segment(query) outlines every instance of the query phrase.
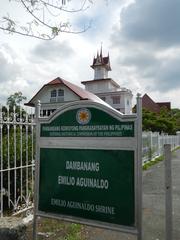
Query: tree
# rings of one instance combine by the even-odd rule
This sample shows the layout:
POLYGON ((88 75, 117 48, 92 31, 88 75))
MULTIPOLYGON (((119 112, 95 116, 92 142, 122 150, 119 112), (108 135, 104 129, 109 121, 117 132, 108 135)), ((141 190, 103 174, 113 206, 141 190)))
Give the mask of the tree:
POLYGON ((79 30, 76 31, 72 30, 70 22, 61 20, 63 19, 62 15, 67 14, 67 15, 84 11, 88 9, 90 4, 92 4, 92 0, 81 0, 79 1, 67 0, 14 0, 8 0, 17 6, 22 7, 26 13, 28 20, 26 23, 21 23, 15 18, 13 18, 12 13, 2 17, 0 23, 0 30, 4 31, 8 33, 13 33, 30 37, 46 40, 51 40, 58 36, 59 34, 64 33, 80 33, 85 31, 91 26, 84 26, 79 30), (72 2, 76 2, 76 8, 73 8, 72 2))
POLYGON ((176 134, 177 131, 180 130, 180 110, 178 109, 174 109, 170 110, 170 111, 164 108, 162 108, 160 112, 161 113, 155 113, 150 111, 146 109, 143 109, 143 122, 142 120, 143 126, 143 131, 151 131, 156 132, 156 131, 161 133, 162 132, 170 134, 176 134))
POLYGON ((8 105, 11 112, 13 111, 14 106, 17 108, 19 108, 20 103, 25 100, 28 99, 24 96, 23 96, 22 92, 15 92, 15 93, 10 95, 7 99, 7 105, 8 105))
POLYGON ((175 108, 177 109, 172 109, 171 114, 172 112, 172 118, 175 124, 175 129, 176 133, 178 131, 180 131, 180 109, 179 109, 175 108))

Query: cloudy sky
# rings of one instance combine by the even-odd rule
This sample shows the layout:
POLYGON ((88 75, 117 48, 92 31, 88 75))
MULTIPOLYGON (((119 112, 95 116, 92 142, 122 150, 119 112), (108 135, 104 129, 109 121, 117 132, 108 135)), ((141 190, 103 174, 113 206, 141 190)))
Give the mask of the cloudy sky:
MULTIPOLYGON (((23 95, 27 96, 28 100, 45 84, 58 76, 81 86, 81 81, 93 79, 93 71, 90 67, 94 56, 100 48, 102 42, 104 57, 109 51, 112 71, 108 74, 122 86, 131 89, 135 97, 139 91, 143 96, 146 92, 154 101, 170 101, 173 108, 177 107, 180 108, 180 22, 180 0, 111 0, 107 1, 103 0, 98 0, 91 4, 89 10, 75 14, 70 14, 66 17, 71 23, 74 29, 79 29, 91 21, 91 26, 89 30, 82 34, 61 34, 55 40, 49 41, 45 41, 14 35, 8 35, 1 31, 0 32, 0 102, 5 103, 8 96, 17 91, 22 91, 23 95)), ((22 20, 27 21, 26 13, 19 6, 17 7, 10 2, 3 5, 0 9, 1 16, 14 14, 17 19, 20 15, 22 20)))

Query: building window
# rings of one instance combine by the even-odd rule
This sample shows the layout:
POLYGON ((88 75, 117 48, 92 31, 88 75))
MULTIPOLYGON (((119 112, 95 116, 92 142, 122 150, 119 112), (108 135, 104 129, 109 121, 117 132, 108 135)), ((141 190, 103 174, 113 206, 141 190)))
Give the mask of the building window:
POLYGON ((63 89, 59 89, 57 90, 53 90, 51 91, 51 95, 50 102, 53 102, 51 103, 56 102, 64 102, 64 90, 63 89))
POLYGON ((51 93, 51 98, 52 98, 56 97, 57 93, 56 90, 52 90, 51 93))
POLYGON ((112 98, 113 104, 120 104, 120 96, 113 96, 112 98))
POLYGON ((127 101, 127 105, 129 106, 130 102, 129 103, 129 98, 127 101))
POLYGON ((102 97, 100 98, 104 101, 106 101, 106 97, 102 97))
POLYGON ((57 102, 64 102, 64 90, 62 89, 58 89, 58 95, 57 102))
POLYGON ((56 90, 52 90, 51 93, 50 103, 51 102, 56 102, 57 91, 56 90))
POLYGON ((64 96, 64 90, 63 89, 59 89, 58 92, 58 96, 64 96))

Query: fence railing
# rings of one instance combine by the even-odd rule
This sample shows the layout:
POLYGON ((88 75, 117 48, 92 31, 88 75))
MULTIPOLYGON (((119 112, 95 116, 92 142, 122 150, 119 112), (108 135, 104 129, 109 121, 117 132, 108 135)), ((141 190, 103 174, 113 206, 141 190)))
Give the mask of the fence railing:
MULTIPOLYGON (((33 200, 34 183, 35 151, 35 122, 33 118, 34 114, 29 114, 20 107, 11 109, 2 107, 0 105, 0 216, 6 215, 8 213, 17 212, 28 209, 32 206, 33 200)), ((143 132, 142 139, 142 150, 143 162, 147 162, 154 158, 163 154, 163 145, 170 142, 172 150, 180 145, 180 135, 171 136, 165 135, 160 135, 159 133, 143 132)), ((42 113, 44 117, 44 112, 42 112, 42 113)))
POLYGON ((170 135, 160 134, 157 132, 143 132, 142 137, 142 159, 144 163, 153 159, 163 154, 163 148, 164 144, 171 144, 171 150, 173 150, 179 146, 180 144, 180 135, 170 135))
POLYGON ((34 167, 35 145, 35 124, 33 120, 33 115, 26 112, 20 107, 11 109, 0 106, 0 213, 2 217, 4 212, 15 212, 24 209, 28 208, 32 203, 33 198, 34 176, 34 167))

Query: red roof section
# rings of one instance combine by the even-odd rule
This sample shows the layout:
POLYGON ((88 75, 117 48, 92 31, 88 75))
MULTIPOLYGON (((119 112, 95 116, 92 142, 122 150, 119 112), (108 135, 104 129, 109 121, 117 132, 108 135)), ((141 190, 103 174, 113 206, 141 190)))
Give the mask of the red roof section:
POLYGON ((92 93, 87 91, 84 89, 78 86, 63 79, 59 77, 57 77, 57 78, 44 85, 33 97, 29 102, 24 105, 30 106, 34 106, 33 99, 34 101, 34 99, 44 87, 52 85, 64 85, 68 88, 78 96, 80 97, 80 100, 90 100, 98 102, 104 102, 101 99, 92 93))

